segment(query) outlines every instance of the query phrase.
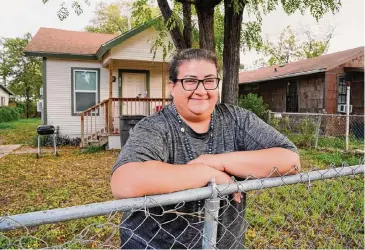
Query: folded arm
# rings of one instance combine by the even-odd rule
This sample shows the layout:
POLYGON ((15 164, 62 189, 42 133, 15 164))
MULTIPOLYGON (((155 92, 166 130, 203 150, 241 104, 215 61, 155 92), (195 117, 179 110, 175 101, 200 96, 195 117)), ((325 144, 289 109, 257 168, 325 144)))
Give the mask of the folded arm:
POLYGON ((282 148, 271 148, 269 149, 264 149, 252 151, 244 151, 213 155, 203 155, 190 162, 190 164, 206 164, 219 170, 241 178, 245 178, 250 175, 260 178, 268 177, 272 173, 271 176, 275 176, 287 174, 295 174, 299 172, 301 166, 298 154, 290 150, 282 148), (278 170, 272 172, 276 168, 278 170))
POLYGON ((157 161, 146 161, 144 162, 136 162, 128 163, 117 168, 114 172, 111 179, 111 187, 113 195, 118 199, 125 198, 139 197, 142 196, 169 193, 189 189, 202 187, 207 185, 211 180, 213 176, 218 184, 228 184, 231 180, 227 174, 203 164, 174 165, 157 161))

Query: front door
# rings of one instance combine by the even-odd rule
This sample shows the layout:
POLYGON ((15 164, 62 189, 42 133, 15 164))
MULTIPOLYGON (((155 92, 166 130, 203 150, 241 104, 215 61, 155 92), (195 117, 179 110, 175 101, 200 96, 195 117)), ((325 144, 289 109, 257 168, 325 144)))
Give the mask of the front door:
POLYGON ((286 112, 298 112, 298 81, 289 81, 287 86, 286 93, 286 112))
MULTIPOLYGON (((146 97, 147 85, 147 74, 144 72, 135 72, 121 71, 121 89, 120 95, 122 98, 143 98, 146 97)), ((141 101, 123 101, 121 109, 123 115, 146 115, 147 109, 146 111, 147 105, 145 101, 144 103, 141 99, 141 101)))

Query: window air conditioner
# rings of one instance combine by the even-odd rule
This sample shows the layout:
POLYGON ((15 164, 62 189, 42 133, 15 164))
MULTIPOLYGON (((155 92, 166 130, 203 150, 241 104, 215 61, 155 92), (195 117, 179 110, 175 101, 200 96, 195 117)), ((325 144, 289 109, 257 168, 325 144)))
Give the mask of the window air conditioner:
MULTIPOLYGON (((343 104, 339 104, 337 110, 338 113, 346 113, 346 106, 348 105, 343 104)), ((350 105, 350 111, 348 112, 352 113, 352 105, 350 105)))

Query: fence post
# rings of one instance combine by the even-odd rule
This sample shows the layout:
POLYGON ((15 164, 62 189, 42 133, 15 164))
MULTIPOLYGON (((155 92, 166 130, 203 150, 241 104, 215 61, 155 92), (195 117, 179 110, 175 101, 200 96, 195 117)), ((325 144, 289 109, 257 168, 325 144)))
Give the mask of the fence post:
POLYGON ((349 121, 350 103, 350 83, 348 80, 346 83, 347 88, 346 99, 346 153, 349 149, 349 121))
POLYGON ((211 249, 216 248, 217 233, 218 223, 218 218, 220 205, 220 201, 218 198, 217 186, 215 182, 215 181, 214 177, 211 182, 212 191, 212 195, 211 199, 206 199, 205 202, 204 226, 203 233, 203 239, 202 248, 205 249, 211 249))
POLYGON ((81 147, 84 147, 84 132, 85 134, 84 127, 85 124, 84 119, 84 113, 81 113, 81 147))
POLYGON ((318 146, 318 142, 320 130, 322 116, 320 113, 317 121, 316 134, 315 148, 316 150, 318 146))

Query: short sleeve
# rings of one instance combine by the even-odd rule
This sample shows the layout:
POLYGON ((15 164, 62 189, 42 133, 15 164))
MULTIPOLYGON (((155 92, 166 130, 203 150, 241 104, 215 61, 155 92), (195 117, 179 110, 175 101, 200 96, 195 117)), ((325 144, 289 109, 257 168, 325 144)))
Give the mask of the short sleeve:
POLYGON ((113 168, 113 172, 119 167, 127 163, 134 162, 142 162, 152 160, 156 160, 164 162, 167 162, 168 157, 168 153, 166 139, 163 130, 156 125, 156 122, 152 121, 150 117, 147 117, 139 122, 132 130, 128 139, 126 143, 122 148, 119 155, 117 160, 113 168))
POLYGON ((296 153, 298 153, 296 146, 285 136, 259 118, 258 116, 250 111, 241 108, 237 108, 236 113, 238 121, 237 122, 239 131, 237 131, 238 135, 238 140, 239 150, 243 150, 247 151, 264 149, 278 147, 288 149, 296 153))

